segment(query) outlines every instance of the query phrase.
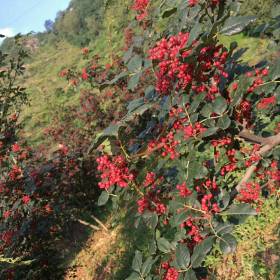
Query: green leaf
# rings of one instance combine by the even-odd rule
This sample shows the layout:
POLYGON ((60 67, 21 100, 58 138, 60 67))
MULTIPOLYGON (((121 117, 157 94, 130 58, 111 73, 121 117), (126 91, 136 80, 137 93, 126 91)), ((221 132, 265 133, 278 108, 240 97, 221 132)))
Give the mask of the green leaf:
POLYGON ((187 45, 187 47, 191 46, 192 42, 198 38, 202 31, 202 25, 198 20, 192 29, 191 29, 187 45))
POLYGON ((186 272, 184 280, 197 280, 196 274, 195 274, 194 270, 191 269, 186 272))
POLYGON ((190 215, 187 210, 183 210, 185 211, 181 211, 180 213, 176 214, 174 219, 174 223, 176 227, 186 221, 187 219, 190 215))
POLYGON ((275 4, 271 10, 271 16, 272 18, 276 18, 279 17, 280 13, 280 4, 277 4, 276 6, 275 4))
POLYGON ((140 71, 142 66, 143 60, 140 55, 134 55, 136 56, 132 57, 127 66, 128 70, 131 72, 136 72, 140 71))
POLYGON ((148 103, 146 103, 136 109, 132 112, 129 113, 124 117, 125 118, 121 120, 124 122, 128 122, 134 119, 135 116, 138 115, 140 116, 144 114, 146 111, 154 106, 154 103, 150 102, 148 103))
POLYGON ((166 239, 164 238, 159 238, 157 241, 157 245, 159 250, 164 253, 169 253, 171 251, 172 247, 171 243, 166 239))
POLYGON ((251 83, 251 79, 245 75, 241 77, 238 83, 238 89, 232 93, 232 101, 231 105, 234 106, 235 106, 239 105, 243 98, 244 94, 250 85, 251 83))
POLYGON ((123 72, 119 74, 115 77, 115 78, 109 81, 104 83, 104 84, 109 85, 115 84, 116 82, 125 77, 129 75, 128 74, 127 72, 123 72))
POLYGON ((172 8, 167 10, 165 10, 162 14, 162 18, 166 18, 171 16, 172 15, 177 12, 177 8, 175 7, 172 8))
POLYGON ((199 244, 194 248, 193 254, 191 258, 191 263, 193 268, 196 268, 200 266, 208 253, 209 253, 212 248, 212 247, 216 237, 212 236, 205 239, 199 244))
POLYGON ((103 191, 99 197, 98 202, 98 206, 100 206, 104 205, 108 202, 109 198, 109 193, 107 191, 103 191))
POLYGON ((148 257, 146 261, 144 263, 142 267, 141 273, 143 277, 146 277, 150 272, 152 268, 152 267, 157 260, 157 259, 158 258, 154 259, 150 256, 151 257, 148 257))
POLYGON ((213 112, 214 111, 212 105, 207 103, 206 106, 205 104, 201 111, 201 115, 204 117, 209 118, 210 116, 213 112))
POLYGON ((132 264, 132 266, 133 270, 139 273, 140 273, 142 267, 143 257, 141 252, 137 251, 136 250, 135 254, 132 264))
POLYGON ((247 26, 252 22, 253 22, 258 18, 255 16, 235 16, 237 17, 232 16, 231 17, 227 19, 223 27, 220 32, 222 34, 230 36, 242 32, 246 26, 247 26))
POLYGON ((244 203, 239 203, 241 204, 235 204, 230 206, 228 210, 225 212, 223 213, 226 215, 249 215, 247 216, 253 215, 257 215, 257 213, 255 209, 253 208, 248 204, 244 203))
POLYGON ((145 98, 149 100, 153 99, 156 95, 155 89, 154 86, 148 86, 145 90, 145 98))
POLYGON ((230 118, 226 115, 222 116, 222 117, 218 119, 217 126, 222 129, 225 130, 230 126, 231 122, 230 118))
POLYGON ((233 253, 236 249, 237 245, 237 241, 235 237, 231 234, 227 233, 222 236, 219 243, 220 247, 220 248, 224 254, 226 254, 233 253))
POLYGON ((219 223, 215 228, 216 233, 219 235, 221 235, 232 232, 234 227, 233 224, 227 223, 219 223))
POLYGON ((280 59, 277 59, 277 61, 275 61, 270 69, 269 74, 269 79, 274 80, 278 79, 279 77, 280 79, 280 59))
POLYGON ((220 128, 216 127, 211 127, 207 129, 202 135, 203 139, 205 137, 208 137, 215 134, 218 130, 220 128))
POLYGON ((116 124, 112 124, 104 130, 102 136, 115 136, 116 138, 118 137, 118 133, 121 126, 122 126, 124 125, 120 122, 116 124))
POLYGON ((168 207, 170 211, 175 212, 179 209, 184 207, 184 203, 180 201, 174 200, 170 200, 168 204, 168 207))
POLYGON ((146 212, 143 214, 143 218, 147 226, 152 229, 155 229, 158 223, 158 215, 156 213, 152 212, 146 212))
POLYGON ((226 99, 221 96, 218 96, 215 100, 213 104, 213 106, 214 112, 218 114, 219 115, 223 114, 226 110, 228 105, 226 99))
POLYGON ((176 259, 177 263, 181 269, 187 269, 188 265, 189 267, 190 259, 190 253, 186 245, 184 244, 178 244, 177 248, 176 249, 176 259))
POLYGON ((129 80, 128 85, 128 89, 130 90, 134 90, 138 85, 141 75, 141 73, 135 73, 134 76, 133 74, 129 80))
POLYGON ((144 99, 142 98, 138 98, 140 99, 136 99, 132 101, 129 103, 127 108, 129 112, 132 112, 133 111, 144 104, 144 99))
POLYGON ((155 241, 153 240, 152 239, 149 243, 148 247, 149 247, 148 253, 151 255, 155 254, 157 249, 157 246, 155 241))
POLYGON ((140 275, 134 272, 129 276, 129 277, 124 280, 140 280, 140 275))
POLYGON ((189 111, 190 113, 194 113, 198 108, 201 103, 201 102, 205 100, 205 94, 203 93, 199 93, 201 94, 196 95, 191 102, 191 105, 189 111))

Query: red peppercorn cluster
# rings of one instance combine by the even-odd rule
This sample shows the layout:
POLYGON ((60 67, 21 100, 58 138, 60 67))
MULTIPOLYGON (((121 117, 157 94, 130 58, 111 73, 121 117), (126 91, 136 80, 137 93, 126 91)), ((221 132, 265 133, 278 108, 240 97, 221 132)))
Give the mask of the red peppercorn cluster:
POLYGON ((267 170, 266 173, 271 179, 278 183, 279 186, 280 184, 280 170, 278 169, 278 165, 277 161, 273 161, 270 166, 271 168, 271 170, 267 170))
MULTIPOLYGON (((208 91, 208 99, 215 99, 215 96, 219 91, 217 84, 220 80, 222 76, 227 78, 228 74, 224 70, 224 65, 228 55, 227 51, 224 51, 222 45, 212 47, 212 46, 202 48, 199 54, 198 59, 200 65, 200 69, 196 69, 194 64, 185 62, 184 61, 193 51, 185 48, 189 38, 189 33, 180 33, 167 39, 165 38, 158 42, 155 47, 149 50, 149 58, 154 61, 158 61, 158 70, 156 73, 157 80, 156 89, 160 94, 166 95, 170 93, 176 82, 176 90, 185 89, 188 85, 192 85, 192 89, 196 92, 208 91), (209 71, 215 69, 219 72, 213 76, 213 80, 211 86, 202 84, 208 82, 209 82, 209 71)), ((192 47, 195 46, 196 42, 192 42, 192 47)))
POLYGON ((69 70, 67 69, 62 69, 64 70, 60 71, 59 76, 63 78, 64 77, 65 77, 69 74, 69 70))
POLYGON ((199 1, 197 0, 188 0, 188 3, 190 7, 193 7, 197 5, 199 1))
POLYGON ((149 211, 157 213, 159 215, 161 215, 165 213, 166 211, 166 206, 157 199, 152 193, 148 193, 145 197, 143 197, 137 201, 138 208, 138 212, 141 214, 143 214, 145 210, 149 210, 149 211))
POLYGON ((89 48, 85 48, 87 47, 83 48, 82 49, 82 54, 85 55, 89 54, 89 48))
POLYGON ((167 270, 166 274, 165 275, 164 280, 177 280, 179 277, 179 273, 175 268, 171 267, 170 266, 167 270))
POLYGON ((220 212, 220 211, 219 207, 217 203, 213 203, 212 205, 211 201, 213 198, 213 194, 212 193, 204 195, 202 199, 201 200, 201 209, 204 211, 209 212, 211 210, 215 213, 220 212))
POLYGON ((150 1, 151 0, 135 0, 133 5, 132 8, 132 9, 136 11, 137 13, 136 19, 139 21, 143 21, 148 15, 147 8, 150 1))
POLYGON ((255 183, 246 183, 244 187, 240 190, 240 194, 237 198, 237 200, 242 201, 247 203, 251 203, 258 202, 258 201, 260 198, 261 192, 261 188, 259 184, 255 183))
POLYGON ((22 197, 22 200, 24 204, 28 204, 31 200, 31 198, 27 195, 26 195, 22 197))
POLYGON ((245 75, 250 78, 253 77, 255 77, 253 82, 251 86, 247 89, 247 93, 251 93, 254 92, 255 89, 264 83, 264 80, 261 78, 267 76, 269 74, 269 70, 266 68, 262 70, 258 69, 257 69, 253 72, 249 72, 245 75))
POLYGON ((211 144, 213 147, 226 146, 230 145, 232 142, 231 138, 225 137, 221 139, 213 140, 212 139, 211 144))
POLYGON ((191 124, 185 127, 184 126, 183 132, 184 130, 184 135, 185 139, 189 139, 188 138, 196 136, 206 131, 207 129, 203 127, 204 126, 200 123, 196 123, 193 125, 191 124))
POLYGON ((176 152, 176 148, 179 143, 179 141, 175 140, 175 136, 173 132, 172 131, 168 133, 166 137, 163 137, 161 138, 157 141, 152 141, 148 144, 148 148, 149 152, 151 152, 155 150, 160 150, 162 151, 161 154, 164 158, 165 157, 169 155, 172 160, 176 158, 179 155, 177 151, 176 152))
POLYGON ((108 189, 112 186, 116 185, 122 188, 123 188, 127 187, 129 182, 133 180, 134 176, 133 175, 129 170, 127 166, 126 160, 121 156, 117 156, 110 159, 109 156, 105 155, 100 157, 97 160, 98 165, 97 170, 101 172, 100 178, 103 180, 99 183, 99 187, 102 189, 108 189))
POLYGON ((138 208, 138 212, 141 214, 143 214, 145 210, 149 208, 150 204, 148 198, 144 197, 143 197, 137 201, 138 208))
POLYGON ((143 183, 144 187, 147 187, 151 185, 155 182, 156 178, 156 174, 153 172, 148 172, 146 176, 145 181, 143 183))
POLYGON ((16 232, 12 231, 8 230, 10 231, 4 231, 1 235, 0 233, 0 238, 5 244, 7 247, 10 243, 11 244, 13 236, 16 234, 14 233, 16 232))
POLYGON ((187 228, 188 229, 187 234, 191 239, 191 243, 189 243, 193 245, 199 243, 203 240, 203 239, 201 235, 200 234, 199 228, 194 222, 192 218, 189 218, 188 220, 181 224, 182 229, 183 228, 187 228))
MULTIPOLYGON (((244 126, 244 123, 248 129, 251 125, 252 121, 252 111, 253 107, 251 101, 248 100, 247 97, 248 96, 254 92, 260 86, 264 84, 264 82, 263 77, 267 76, 269 72, 270 71, 266 68, 262 69, 263 70, 257 69, 252 72, 247 72, 246 76, 253 79, 252 83, 246 91, 246 93, 243 99, 237 108, 237 110, 235 116, 238 122, 242 123, 244 126)), ((276 103, 276 98, 273 96, 265 98, 264 98, 257 104, 257 108, 260 109, 266 109, 270 107, 270 105, 272 105, 276 103)), ((238 86, 238 84, 234 84, 232 89, 236 90, 238 86)))
POLYGON ((237 164, 237 159, 233 156, 232 155, 228 155, 228 160, 229 158, 230 163, 225 165, 222 167, 220 172, 222 176, 226 175, 227 173, 235 171, 237 168, 236 162, 237 164))
POLYGON ((180 196, 182 197, 186 197, 192 194, 192 191, 188 189, 185 182, 181 184, 178 184, 176 187, 176 189, 179 190, 180 196))
MULTIPOLYGON (((156 74, 157 78, 157 83, 156 88, 158 92, 163 94, 167 94, 172 87, 172 85, 177 77, 180 82, 180 87, 186 87, 191 81, 191 77, 192 69, 188 69, 188 64, 182 64, 177 56, 182 48, 183 49, 188 41, 189 33, 179 33, 178 35, 172 36, 168 39, 163 39, 157 43, 156 47, 150 50, 149 51, 149 56, 151 60, 159 61, 159 70, 156 74)), ((187 57, 190 52, 185 50, 181 57, 187 57)))
POLYGON ((23 174, 23 173, 22 169, 18 166, 17 165, 13 165, 11 171, 9 172, 9 176, 12 181, 14 181, 21 178, 23 174))

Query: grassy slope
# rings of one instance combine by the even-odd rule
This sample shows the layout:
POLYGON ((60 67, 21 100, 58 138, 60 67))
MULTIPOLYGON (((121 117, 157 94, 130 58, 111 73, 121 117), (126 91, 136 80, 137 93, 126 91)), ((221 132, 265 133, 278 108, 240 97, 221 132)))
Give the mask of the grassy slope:
MULTIPOLYGON (((81 49, 72 45, 65 41, 61 41, 55 45, 47 45, 40 47, 36 53, 32 57, 27 67, 27 71, 25 79, 25 86, 29 94, 30 100, 30 105, 25 108, 22 115, 22 119, 25 132, 25 136, 30 144, 37 145, 46 142, 43 133, 44 129, 50 124, 54 115, 58 110, 63 110, 64 106, 72 105, 77 103, 79 99, 79 93, 74 91, 70 94, 60 92, 56 94, 57 88, 67 89, 68 85, 58 74, 63 68, 73 68, 79 70, 83 67, 84 62, 82 58, 81 49)), ((104 29, 100 36, 90 44, 89 48, 93 50, 95 54, 99 54, 102 58, 102 62, 107 63, 111 63, 114 56, 123 54, 121 50, 123 43, 123 30, 131 15, 127 13, 126 7, 129 6, 130 0, 123 0, 120 4, 117 0, 111 4, 104 15, 104 29)))
POLYGON ((81 52, 79 48, 74 47, 66 42, 61 42, 54 46, 43 46, 35 53, 27 67, 27 72, 25 82, 25 86, 30 98, 30 105, 25 108, 22 115, 22 119, 24 124, 25 136, 33 144, 40 144, 43 140, 43 131, 51 122, 54 112, 61 106, 66 106, 77 101, 78 95, 74 94, 70 96, 63 94, 59 95, 55 94, 57 88, 64 88, 67 86, 66 82, 58 76, 58 74, 62 68, 81 64, 81 52))

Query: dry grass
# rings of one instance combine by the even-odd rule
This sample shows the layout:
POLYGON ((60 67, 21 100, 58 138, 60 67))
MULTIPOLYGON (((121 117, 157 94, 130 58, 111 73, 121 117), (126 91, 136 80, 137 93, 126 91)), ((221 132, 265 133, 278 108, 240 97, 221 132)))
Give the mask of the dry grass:
POLYGON ((119 226, 107 232, 105 230, 93 232, 81 251, 77 255, 73 262, 71 264, 66 273, 64 280, 70 280, 74 279, 85 280, 103 280, 107 279, 112 272, 112 267, 109 262, 105 267, 102 267, 104 260, 110 253, 111 248, 117 242, 121 226, 119 226), (100 271, 101 266, 102 270, 100 271))

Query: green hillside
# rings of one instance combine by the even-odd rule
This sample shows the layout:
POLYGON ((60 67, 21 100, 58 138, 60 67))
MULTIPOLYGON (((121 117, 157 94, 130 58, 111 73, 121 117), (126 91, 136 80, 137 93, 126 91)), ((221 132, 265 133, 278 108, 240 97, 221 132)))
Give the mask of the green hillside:
MULTIPOLYGON (((50 124, 57 111, 62 110, 66 107, 77 104, 79 100, 79 93, 74 89, 63 79, 59 75, 60 71, 64 69, 75 69, 80 71, 85 64, 82 53, 82 47, 74 44, 66 38, 64 33, 60 34, 54 40, 51 35, 46 35, 47 37, 32 55, 26 67, 27 69, 24 83, 30 98, 30 105, 25 108, 22 117, 25 133, 25 137, 29 139, 29 143, 37 145, 44 142, 45 138, 43 134, 44 129, 50 124), (48 36, 51 37, 51 42, 48 41, 48 36)), ((92 37, 88 47, 94 54, 98 54, 101 58, 101 63, 111 63, 114 57, 123 54, 124 36, 123 29, 126 29, 126 24, 131 16, 131 14, 127 13, 130 1, 126 0, 121 3, 117 1, 111 1, 103 12, 99 29, 103 30, 98 35, 89 33, 92 37)), ((95 18, 95 15, 90 15, 90 18, 95 18)), ((87 34, 89 32, 83 31, 87 34)))

